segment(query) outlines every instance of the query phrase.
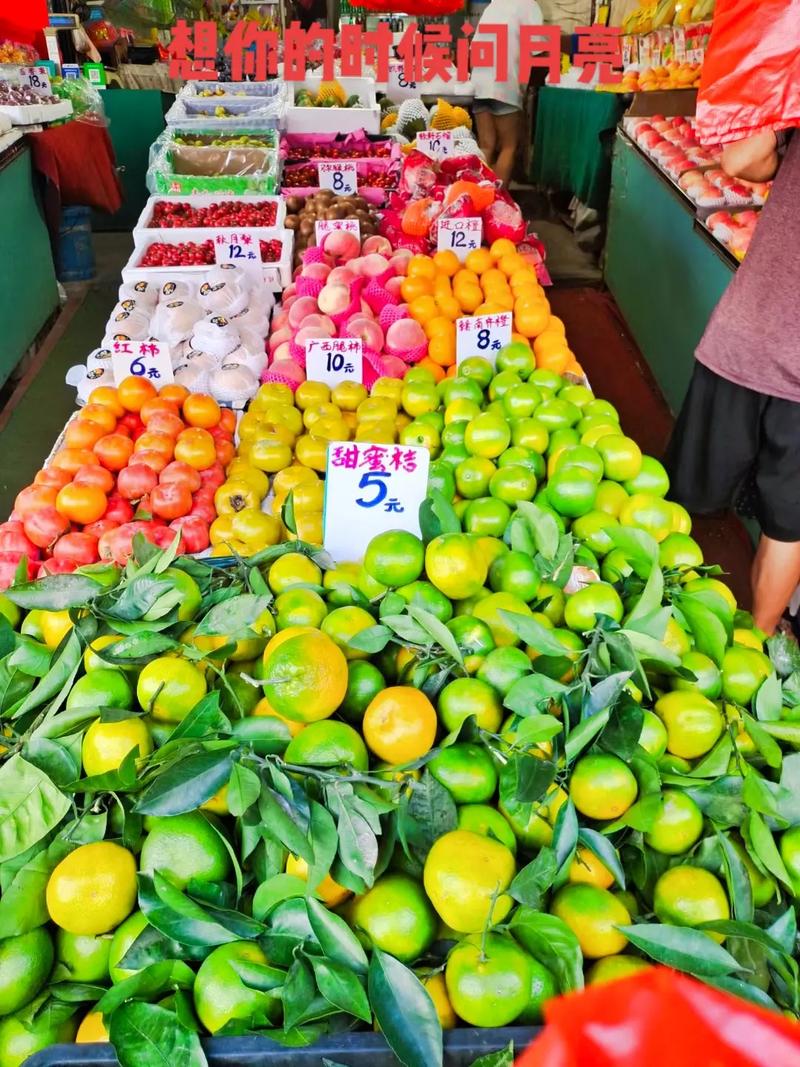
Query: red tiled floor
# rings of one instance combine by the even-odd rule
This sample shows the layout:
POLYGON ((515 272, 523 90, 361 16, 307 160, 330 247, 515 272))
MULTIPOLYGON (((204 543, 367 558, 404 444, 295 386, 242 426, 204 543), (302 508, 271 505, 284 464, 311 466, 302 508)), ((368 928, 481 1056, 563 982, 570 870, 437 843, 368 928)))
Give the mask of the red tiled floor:
MULTIPOLYGON (((655 380, 627 329, 619 311, 609 294, 593 288, 554 288, 547 293, 553 312, 564 321, 570 344, 597 394, 611 401, 619 411, 623 428, 648 453, 659 456, 663 453, 672 428, 673 419, 655 380)), ((693 533, 702 547, 707 561, 719 564, 727 574, 727 580, 742 607, 749 608, 751 601, 749 574, 753 553, 752 541, 739 519, 731 513, 720 518, 694 517, 693 533)))

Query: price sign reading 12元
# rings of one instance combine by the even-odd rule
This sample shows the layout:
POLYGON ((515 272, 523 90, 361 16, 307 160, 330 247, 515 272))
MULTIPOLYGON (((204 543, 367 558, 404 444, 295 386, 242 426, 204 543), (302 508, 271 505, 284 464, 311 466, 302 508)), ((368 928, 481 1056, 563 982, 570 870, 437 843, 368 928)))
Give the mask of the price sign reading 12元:
POLYGON ((328 189, 339 195, 348 196, 357 193, 357 167, 354 161, 345 161, 333 162, 327 161, 317 163, 319 186, 323 189, 328 189))
POLYGON ((173 369, 169 346, 163 343, 154 341, 141 341, 119 340, 112 342, 112 367, 115 384, 119 385, 126 377, 132 376, 148 378, 158 388, 163 385, 174 381, 173 369))
POLYGON ((327 453, 324 513, 324 548, 338 563, 361 559, 370 541, 379 533, 391 530, 405 530, 420 536, 419 509, 427 494, 430 453, 428 448, 346 441, 329 443, 327 453))
POLYGON ((465 359, 475 356, 483 357, 494 366, 498 352, 511 342, 512 324, 512 315, 510 312, 456 319, 456 361, 459 366, 465 359))
POLYGON ((306 373, 308 380, 323 382, 332 388, 345 381, 363 382, 363 345, 361 338, 333 338, 331 339, 311 339, 306 342, 306 373))
POLYGON ((259 240, 255 235, 245 232, 212 231, 211 239, 214 245, 215 259, 216 263, 221 266, 235 266, 251 272, 261 274, 263 268, 259 240))
POLYGON ((480 248, 482 238, 482 229, 483 223, 481 218, 454 218, 438 221, 437 251, 453 251, 463 263, 470 251, 480 248))

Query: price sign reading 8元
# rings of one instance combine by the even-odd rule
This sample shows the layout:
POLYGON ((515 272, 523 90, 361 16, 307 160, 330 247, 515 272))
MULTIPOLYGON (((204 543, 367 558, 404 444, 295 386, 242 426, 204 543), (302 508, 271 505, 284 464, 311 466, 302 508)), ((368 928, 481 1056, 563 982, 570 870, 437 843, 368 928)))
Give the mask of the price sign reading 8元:
POLYGON ((151 380, 157 388, 174 380, 172 361, 169 346, 157 341, 142 341, 116 340, 112 343, 112 367, 115 384, 119 385, 123 379, 129 376, 143 377, 151 380))
POLYGON ((348 196, 357 193, 357 167, 355 161, 346 161, 334 162, 326 161, 317 163, 319 188, 331 190, 338 195, 348 196))
POLYGON ((480 247, 482 240, 482 231, 483 223, 481 218, 455 218, 438 221, 437 251, 453 251, 463 263, 469 252, 480 247))
POLYGON ((387 95, 393 100, 401 100, 419 97, 418 82, 406 80, 404 70, 404 63, 400 61, 390 61, 387 88, 387 95))
POLYGON ((306 356, 306 373, 309 380, 325 382, 331 388, 345 381, 363 382, 363 345, 360 338, 334 338, 332 339, 311 339, 307 341, 305 350, 306 356))
POLYGON ((498 352, 511 342, 512 324, 512 316, 509 311, 495 314, 456 319, 456 355, 457 365, 461 364, 463 360, 473 356, 481 356, 494 366, 498 352))
POLYGON ((331 442, 328 446, 326 471, 324 517, 324 548, 338 562, 361 558, 373 537, 382 532, 401 529, 420 536, 419 509, 427 494, 430 453, 427 448, 354 442, 331 442))

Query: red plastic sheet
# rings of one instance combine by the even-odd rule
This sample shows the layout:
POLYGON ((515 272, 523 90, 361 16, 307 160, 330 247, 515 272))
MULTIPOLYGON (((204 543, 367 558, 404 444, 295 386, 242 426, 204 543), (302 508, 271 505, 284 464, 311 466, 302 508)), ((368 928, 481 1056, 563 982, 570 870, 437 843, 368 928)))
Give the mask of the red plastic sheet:
POLYGON ((717 0, 710 39, 703 66, 697 109, 698 137, 703 143, 726 142, 745 137, 764 129, 784 129, 800 125, 800 0, 717 0))
MULTIPOLYGON (((411 15, 433 17, 453 14, 462 10, 464 6, 463 0, 404 0, 402 7, 403 13, 411 15)), ((359 0, 358 6, 374 12, 393 13, 399 9, 396 0, 359 0)))
POLYGON ((551 1001, 545 1008, 546 1025, 542 1034, 516 1062, 517 1067, 797 1067, 800 1062, 800 1026, 777 1013, 772 1013, 665 968, 655 968, 623 980, 598 986, 551 1001))

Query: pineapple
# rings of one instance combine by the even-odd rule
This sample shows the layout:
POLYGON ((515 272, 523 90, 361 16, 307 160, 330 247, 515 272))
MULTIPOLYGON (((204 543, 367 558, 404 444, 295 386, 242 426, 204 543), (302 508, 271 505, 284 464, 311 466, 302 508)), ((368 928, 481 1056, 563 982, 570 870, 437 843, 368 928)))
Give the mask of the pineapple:
POLYGON ((334 106, 345 107, 348 98, 343 88, 337 80, 327 82, 323 81, 321 84, 316 97, 316 102, 317 106, 334 106), (333 104, 328 102, 333 100, 333 104))

